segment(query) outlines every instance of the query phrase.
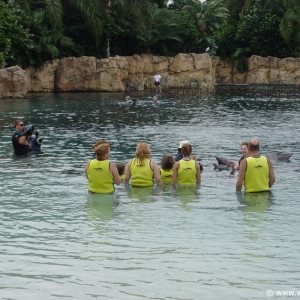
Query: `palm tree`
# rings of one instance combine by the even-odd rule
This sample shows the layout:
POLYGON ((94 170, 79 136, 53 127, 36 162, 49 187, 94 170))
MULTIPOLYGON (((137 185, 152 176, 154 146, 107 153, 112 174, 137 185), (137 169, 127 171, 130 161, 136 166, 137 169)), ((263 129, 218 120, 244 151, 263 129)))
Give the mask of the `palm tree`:
MULTIPOLYGON (((102 17, 105 11, 105 7, 101 1, 95 0, 69 0, 70 5, 80 12, 86 25, 93 36, 96 43, 97 44, 103 29, 102 17)), ((64 12, 63 7, 63 0, 42 0, 38 1, 26 0, 12 0, 13 4, 18 4, 25 10, 35 10, 35 8, 38 8, 44 12, 44 17, 47 22, 51 27, 54 32, 59 31, 63 29, 63 16, 64 12)), ((103 2, 111 2, 106 0, 103 2)))
POLYGON ((224 6, 224 1, 226 0, 214 0, 210 1, 207 1, 203 3, 202 4, 202 12, 197 14, 199 26, 203 35, 207 33, 212 34, 216 29, 220 28, 222 24, 226 21, 229 15, 229 13, 228 9, 224 6))
POLYGON ((180 18, 175 12, 166 8, 159 9, 156 3, 149 7, 148 23, 148 35, 140 36, 139 39, 141 45, 147 46, 147 52, 151 52, 150 47, 159 41, 168 40, 174 40, 182 42, 182 38, 178 34, 180 26, 179 20, 180 18))

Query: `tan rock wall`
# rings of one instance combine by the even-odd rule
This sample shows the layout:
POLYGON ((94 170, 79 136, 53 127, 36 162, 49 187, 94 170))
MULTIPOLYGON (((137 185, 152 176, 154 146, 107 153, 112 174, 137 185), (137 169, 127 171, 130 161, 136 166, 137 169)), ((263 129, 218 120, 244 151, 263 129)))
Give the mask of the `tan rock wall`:
POLYGON ((161 84, 163 88, 213 88, 215 84, 220 82, 235 83, 264 84, 300 84, 300 58, 283 58, 251 56, 248 60, 248 71, 242 73, 232 66, 232 59, 221 60, 206 53, 202 54, 184 54, 180 53, 174 57, 155 56, 146 54, 123 57, 118 56, 101 59, 86 56, 77 58, 72 57, 48 61, 40 68, 29 67, 25 71, 16 66, 0 70, 0 97, 24 97, 27 92, 77 91, 110 91, 143 90, 154 86, 154 73, 159 72, 162 77, 161 84))
POLYGON ((254 55, 248 59, 248 71, 242 73, 238 71, 232 67, 232 61, 229 59, 219 62, 217 66, 216 77, 216 82, 238 83, 257 84, 281 84, 300 85, 300 58, 287 58, 281 59, 274 57, 262 57, 254 55))
POLYGON ((25 75, 25 70, 22 69, 18 66, 14 66, 4 69, 0 69, 0 97, 3 98, 21 98, 25 97, 28 91, 28 83, 27 78, 25 75))

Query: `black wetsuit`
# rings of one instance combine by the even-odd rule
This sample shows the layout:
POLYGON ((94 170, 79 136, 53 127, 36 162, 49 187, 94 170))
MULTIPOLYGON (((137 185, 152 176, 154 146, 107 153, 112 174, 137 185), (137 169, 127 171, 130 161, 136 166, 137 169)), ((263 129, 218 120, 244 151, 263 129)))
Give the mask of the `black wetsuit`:
POLYGON ((21 133, 16 130, 13 134, 12 137, 12 142, 14 150, 15 155, 24 155, 30 152, 30 147, 26 145, 21 144, 20 145, 19 140, 22 136, 22 133, 21 133))
POLYGON ((245 157, 244 156, 240 157, 240 159, 238 161, 239 167, 241 162, 241 161, 245 159, 245 157))

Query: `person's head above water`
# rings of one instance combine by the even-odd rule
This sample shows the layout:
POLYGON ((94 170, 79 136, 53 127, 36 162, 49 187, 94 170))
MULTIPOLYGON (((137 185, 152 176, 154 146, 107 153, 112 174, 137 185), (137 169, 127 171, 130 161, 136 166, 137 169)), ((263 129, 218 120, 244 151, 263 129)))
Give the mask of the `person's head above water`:
POLYGON ((104 142, 95 147, 94 149, 98 160, 104 160, 109 158, 110 154, 110 147, 109 143, 105 142, 104 142))
POLYGON ((188 143, 184 143, 183 145, 182 143, 181 151, 184 157, 189 157, 191 155, 192 151, 192 146, 188 143))
POLYGON ((186 140, 187 141, 181 141, 178 148, 179 152, 181 149, 183 144, 190 144, 190 142, 186 140))
POLYGON ((249 143, 248 148, 249 152, 253 153, 257 153, 260 149, 259 141, 257 139, 253 139, 249 141, 249 143))
POLYGON ((93 146, 92 144, 92 149, 96 150, 95 149, 96 147, 102 144, 107 143, 105 140, 98 140, 93 146))
POLYGON ((142 163, 144 159, 146 159, 150 158, 150 154, 151 152, 150 148, 148 144, 144 142, 142 142, 138 144, 136 148, 136 158, 142 163))
POLYGON ((153 96, 153 103, 158 103, 158 101, 157 96, 153 96))
POLYGON ((167 154, 163 156, 161 160, 161 168, 165 170, 171 170, 173 167, 175 163, 175 160, 171 154, 167 154))
POLYGON ((249 142, 244 141, 246 142, 242 142, 240 147, 242 155, 244 156, 248 155, 248 148, 249 142))
POLYGON ((22 132, 23 132, 24 128, 24 122, 21 120, 16 120, 14 123, 14 127, 17 131, 22 132))

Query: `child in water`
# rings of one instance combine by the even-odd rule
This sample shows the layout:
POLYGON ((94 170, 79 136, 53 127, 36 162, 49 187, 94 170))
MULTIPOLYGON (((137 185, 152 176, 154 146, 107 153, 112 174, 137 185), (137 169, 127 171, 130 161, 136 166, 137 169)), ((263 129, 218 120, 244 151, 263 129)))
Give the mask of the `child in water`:
POLYGON ((119 176, 120 174, 121 182, 125 181, 124 180, 125 174, 125 164, 121 163, 117 163, 119 164, 116 164, 116 166, 118 170, 119 176))
POLYGON ((126 103, 128 104, 135 105, 137 101, 137 99, 135 98, 131 98, 130 96, 126 96, 125 99, 126 103))
POLYGON ((168 154, 164 155, 161 161, 161 163, 160 174, 164 185, 165 184, 170 184, 172 179, 173 171, 173 167, 175 163, 175 160, 171 154, 168 154))

